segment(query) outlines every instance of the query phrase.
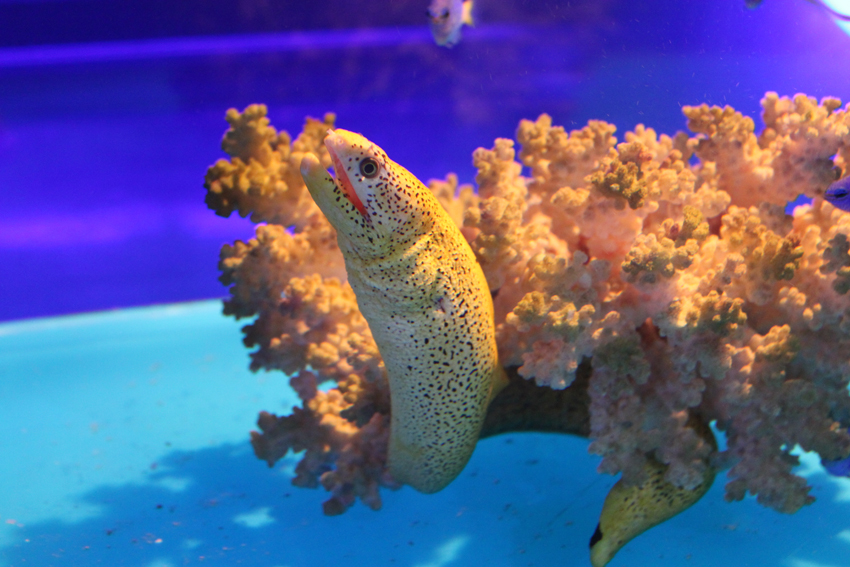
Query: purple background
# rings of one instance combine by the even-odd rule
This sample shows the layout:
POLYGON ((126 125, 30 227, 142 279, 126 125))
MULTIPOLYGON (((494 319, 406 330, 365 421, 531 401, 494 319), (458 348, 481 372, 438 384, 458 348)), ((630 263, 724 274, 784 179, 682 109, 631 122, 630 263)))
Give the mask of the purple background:
POLYGON ((619 135, 641 122, 670 135, 685 126, 680 107, 686 104, 728 104, 756 118, 764 91, 850 99, 850 39, 822 10, 802 0, 766 0, 758 10, 745 10, 743 0, 713 2, 593 0, 564 2, 478 1, 478 24, 453 51, 434 46, 423 18, 427 0, 348 2, 266 2, 262 0, 101 1, 97 0, 0 1, 0 320, 223 296, 216 264, 221 243, 252 236, 252 225, 241 218, 221 219, 203 206, 205 169, 222 155, 219 146, 226 108, 266 102, 274 126, 297 135, 304 117, 335 111, 340 126, 364 133, 425 181, 455 171, 464 183, 472 181, 471 152, 478 146, 491 146, 495 137, 512 137, 518 121, 547 111, 557 123, 575 129, 594 117, 616 123, 619 135))

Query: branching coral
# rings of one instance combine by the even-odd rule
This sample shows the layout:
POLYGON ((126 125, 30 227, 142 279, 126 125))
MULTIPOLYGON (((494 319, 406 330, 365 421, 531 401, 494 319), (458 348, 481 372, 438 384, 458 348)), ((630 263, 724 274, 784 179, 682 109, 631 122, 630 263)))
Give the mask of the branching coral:
POLYGON ((208 191, 206 201, 208 206, 222 216, 228 216, 235 210, 242 216, 252 215, 250 220, 304 228, 304 222, 318 211, 303 183, 299 170, 301 159, 305 153, 315 153, 326 166, 330 166, 330 159, 322 143, 325 131, 334 124, 335 116, 327 113, 323 121, 308 119, 302 132, 293 143, 286 132, 277 133, 266 116, 267 108, 263 105, 256 104, 248 107, 240 114, 234 108, 228 111, 226 119, 231 126, 222 142, 222 149, 230 156, 230 160, 220 160, 209 169, 205 181, 205 187, 208 191))
MULTIPOLYGON (((707 475, 707 467, 731 466, 726 491, 731 501, 752 493, 765 505, 790 513, 813 500, 804 479, 793 475, 795 445, 835 460, 850 454, 850 411, 848 351, 850 340, 850 217, 819 198, 850 155, 850 111, 835 99, 785 98, 769 92, 762 101, 765 129, 756 135, 754 121, 729 108, 701 106, 683 108, 693 135, 664 136, 640 125, 619 144, 612 125, 597 120, 569 133, 545 115, 519 124, 517 140, 497 139, 493 148, 474 151, 477 193, 451 176, 430 186, 471 245, 493 291, 499 356, 514 380, 534 380, 543 394, 528 395, 548 416, 531 419, 551 431, 562 417, 548 400, 566 393, 581 419, 562 428, 591 438, 590 450, 602 456, 601 471, 622 474, 626 485, 643 482, 649 462, 664 465, 664 481, 681 488, 693 488, 707 475), (724 453, 693 431, 693 419, 715 423, 728 439, 724 453), (814 202, 786 216, 784 205, 802 193, 814 202)), ((359 497, 374 509, 380 506, 379 487, 396 487, 385 468, 389 398, 381 358, 348 284, 333 232, 308 196, 296 168, 303 154, 310 151, 329 166, 321 138, 334 119, 309 120, 296 141, 270 127, 263 106, 253 105, 240 114, 231 109, 223 147, 232 159, 218 161, 207 174, 208 205, 224 217, 236 211, 258 222, 256 239, 223 247, 221 280, 232 288, 225 313, 255 320, 245 328, 247 346, 256 346, 251 367, 283 370, 304 403, 289 416, 262 415, 253 440, 257 454, 272 464, 288 451, 305 451, 294 482, 301 486, 323 486, 332 493, 324 512, 341 513, 359 497)), ((485 434, 527 422, 510 398, 520 390, 509 387, 493 403, 485 434)))

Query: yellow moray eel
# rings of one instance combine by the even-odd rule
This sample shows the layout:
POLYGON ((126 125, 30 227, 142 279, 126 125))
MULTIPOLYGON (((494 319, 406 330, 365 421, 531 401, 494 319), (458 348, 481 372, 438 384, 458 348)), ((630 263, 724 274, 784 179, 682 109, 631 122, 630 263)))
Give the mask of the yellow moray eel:
MULTIPOLYGON (((616 483, 606 497, 597 528, 590 541, 591 563, 593 567, 604 567, 624 545, 640 534, 680 513, 698 501, 711 487, 716 473, 715 469, 708 464, 701 483, 692 489, 679 487, 663 479, 668 466, 650 457, 644 469, 648 479, 639 486, 628 486, 621 480, 616 483)), ((689 425, 708 443, 716 450, 716 441, 710 429, 699 418, 693 417, 689 421, 689 425)))
POLYGON ((429 189, 404 168, 389 159, 382 149, 358 134, 340 129, 330 131, 324 141, 333 161, 335 180, 312 154, 303 158, 300 172, 314 200, 336 230, 350 285, 356 293, 358 306, 367 320, 386 367, 391 395, 391 423, 387 468, 395 479, 427 494, 441 490, 461 472, 474 450, 490 399, 508 382, 497 360, 492 299, 488 285, 468 243, 429 189))

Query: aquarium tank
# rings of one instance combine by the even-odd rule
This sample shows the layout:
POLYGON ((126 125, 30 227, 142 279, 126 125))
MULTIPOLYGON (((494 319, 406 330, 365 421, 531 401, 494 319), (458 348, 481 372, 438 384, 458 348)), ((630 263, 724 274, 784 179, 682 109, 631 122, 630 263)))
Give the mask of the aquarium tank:
POLYGON ((841 567, 850 555, 850 3, 846 0, 727 0, 715 2, 596 0, 417 0, 322 2, 251 0, 0 0, 0 452, 0 567, 238 565, 272 567, 367 566, 660 566, 841 567))

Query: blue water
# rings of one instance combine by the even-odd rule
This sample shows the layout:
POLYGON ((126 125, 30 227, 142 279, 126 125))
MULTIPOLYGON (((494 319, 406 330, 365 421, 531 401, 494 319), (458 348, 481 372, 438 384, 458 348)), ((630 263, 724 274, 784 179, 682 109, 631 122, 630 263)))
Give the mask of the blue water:
MULTIPOLYGON (((201 0, 118 2, 111 0, 0 0, 0 322, 0 518, 0 567, 238 565, 285 567, 396 565, 408 567, 589 565, 586 548, 605 495, 615 479, 597 474, 585 440, 561 435, 513 434, 482 440, 464 474, 438 495, 423 496, 408 488, 383 492, 384 509, 376 514, 359 503, 339 518, 321 515, 324 492, 292 488, 290 480, 297 457, 288 456, 271 469, 253 456, 247 437, 261 409, 285 414, 296 400, 282 374, 250 374, 238 323, 222 316, 219 300, 141 308, 135 306, 222 297, 216 261, 222 243, 251 237, 254 227, 242 218, 219 219, 204 207, 203 173, 219 156, 226 108, 266 102, 273 125, 296 135, 305 116, 335 111, 339 126, 364 133, 423 180, 456 171, 462 183, 473 181, 472 150, 513 135, 518 121, 547 111, 557 123, 574 129, 597 117, 617 124, 619 136, 640 122, 668 134, 684 128, 682 104, 728 104, 757 119, 764 91, 850 98, 850 37, 816 6, 802 0, 767 0, 757 11, 744 10, 742 0, 711 2, 601 0, 569 3, 479 0, 479 23, 453 51, 435 47, 423 22, 426 0, 379 2, 264 2, 260 0, 201 0), (53 316, 96 310, 110 311, 66 317, 53 316)), ((850 553, 850 479, 827 476, 814 456, 804 455, 802 469, 819 501, 789 517, 747 501, 725 504, 722 477, 697 505, 625 546, 611 567, 640 565, 846 567, 850 553)))
MULTIPOLYGON (((207 302, 0 324, 0 455, 0 566, 5 567, 89 566, 177 567, 182 565, 310 567, 392 565, 415 567, 589 565, 586 548, 604 498, 615 479, 595 473, 597 458, 587 455, 587 440, 563 435, 507 434, 482 441, 461 477, 440 493, 425 496, 407 488, 383 492, 384 508, 376 513, 358 503, 341 517, 323 517, 321 509, 325 491, 294 488, 288 483, 296 460, 290 455, 271 469, 253 456, 247 436, 260 409, 286 412, 296 400, 282 375, 247 372, 247 353, 240 343, 239 323, 221 316, 219 301, 207 302)), ((804 456, 803 470, 818 501, 792 516, 781 515, 749 500, 729 505, 723 501, 723 476, 697 505, 628 544, 611 563, 612 567, 643 565, 837 567, 846 565, 850 542, 850 479, 827 476, 814 457, 804 456)))
POLYGON ((250 222, 214 217, 203 205, 203 172, 218 158, 226 108, 265 102, 273 125, 297 135, 305 116, 337 111, 339 125, 366 134, 422 179, 441 178, 453 170, 463 182, 473 181, 472 150, 491 146, 495 137, 512 137, 519 120, 548 112, 557 123, 574 129, 597 117, 617 124, 619 136, 640 121, 670 135, 685 127, 680 107, 686 104, 729 104, 755 118, 766 90, 850 99, 850 38, 820 9, 802 0, 768 0, 757 10, 745 10, 743 0, 709 2, 601 0, 597 2, 480 2, 479 23, 453 51, 434 46, 424 22, 425 0, 394 0, 388 10, 378 2, 317 3, 246 0, 198 0, 119 3, 106 0, 1 0, 0 5, 0 262, 5 272, 0 287, 0 320, 6 320, 222 296, 216 265, 221 243, 252 236, 250 222))

